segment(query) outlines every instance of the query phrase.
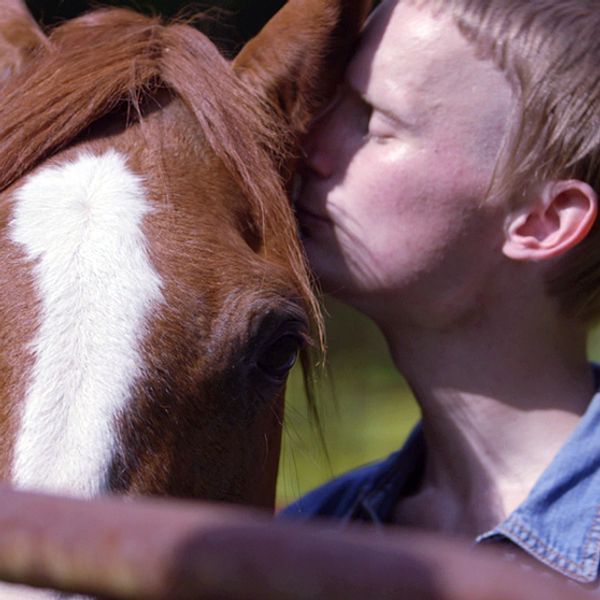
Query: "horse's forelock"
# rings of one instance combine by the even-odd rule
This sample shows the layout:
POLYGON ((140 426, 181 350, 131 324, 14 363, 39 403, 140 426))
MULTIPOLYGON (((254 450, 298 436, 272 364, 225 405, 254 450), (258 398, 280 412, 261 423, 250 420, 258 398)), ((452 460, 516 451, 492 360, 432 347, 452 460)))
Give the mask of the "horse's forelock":
POLYGON ((278 236, 278 243, 284 243, 288 258, 321 344, 323 339, 322 324, 318 302, 314 295, 302 251, 298 242, 294 216, 277 170, 286 159, 287 144, 290 134, 285 127, 283 119, 275 119, 276 110, 238 78, 230 67, 218 53, 214 45, 188 26, 174 25, 165 30, 165 50, 162 54, 162 75, 164 82, 181 97, 194 114, 213 149, 233 174, 253 205, 254 216, 263 239, 269 234, 278 236), (203 83, 198 86, 198 65, 203 72, 199 79, 203 83))
POLYGON ((135 107, 158 87, 166 87, 179 96, 195 116, 207 141, 246 193, 257 228, 263 238, 275 232, 280 252, 282 243, 289 259, 291 268, 320 337, 322 328, 317 301, 313 294, 301 249, 297 240, 293 214, 276 171, 277 163, 285 160, 284 150, 287 134, 281 121, 275 117, 263 100, 239 80, 211 42, 201 33, 186 25, 175 23, 165 26, 158 18, 146 17, 125 9, 102 9, 63 24, 51 33, 49 46, 43 49, 24 71, 3 88, 3 99, 0 109, 0 192, 42 161, 74 141, 87 127, 125 101, 135 107))

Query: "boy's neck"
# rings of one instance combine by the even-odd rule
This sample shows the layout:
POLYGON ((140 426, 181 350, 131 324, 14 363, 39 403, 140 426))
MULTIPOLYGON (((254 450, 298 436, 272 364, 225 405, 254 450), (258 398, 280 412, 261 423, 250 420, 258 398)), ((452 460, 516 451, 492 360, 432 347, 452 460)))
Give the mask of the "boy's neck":
POLYGON ((399 514, 399 521, 407 521, 401 515, 411 515, 416 524, 450 532, 472 535, 495 525, 502 520, 520 504, 576 426, 594 392, 593 376, 585 357, 585 330, 565 323, 539 328, 534 322, 493 328, 479 322, 476 328, 443 333, 427 331, 398 332, 398 337, 385 331, 396 364, 409 383, 421 408, 427 451, 426 469, 413 500, 399 514))

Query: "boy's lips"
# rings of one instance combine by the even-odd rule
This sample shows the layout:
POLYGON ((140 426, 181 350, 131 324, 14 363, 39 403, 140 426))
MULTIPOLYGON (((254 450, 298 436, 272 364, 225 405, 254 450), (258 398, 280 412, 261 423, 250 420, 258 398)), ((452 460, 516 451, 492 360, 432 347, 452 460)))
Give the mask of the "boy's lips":
POLYGON ((329 224, 331 224, 331 220, 328 216, 318 213, 313 210, 308 209, 298 203, 295 207, 295 210, 299 221, 302 222, 306 220, 315 220, 329 224))
POLYGON ((307 189, 310 183, 309 178, 301 176, 298 172, 294 176, 292 184, 292 202, 298 220, 309 219, 330 223, 331 221, 327 215, 317 210, 312 206, 308 208, 303 201, 307 196, 307 189))

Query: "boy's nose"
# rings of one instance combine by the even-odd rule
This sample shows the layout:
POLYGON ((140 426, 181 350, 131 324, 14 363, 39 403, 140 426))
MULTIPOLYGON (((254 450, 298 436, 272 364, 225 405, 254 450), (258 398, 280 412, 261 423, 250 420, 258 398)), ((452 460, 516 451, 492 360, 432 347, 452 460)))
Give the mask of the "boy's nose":
POLYGON ((328 178, 333 174, 334 166, 334 160, 331 148, 332 139, 327 137, 327 133, 322 121, 319 121, 314 124, 309 133, 303 146, 304 154, 306 158, 306 168, 320 178, 328 178))

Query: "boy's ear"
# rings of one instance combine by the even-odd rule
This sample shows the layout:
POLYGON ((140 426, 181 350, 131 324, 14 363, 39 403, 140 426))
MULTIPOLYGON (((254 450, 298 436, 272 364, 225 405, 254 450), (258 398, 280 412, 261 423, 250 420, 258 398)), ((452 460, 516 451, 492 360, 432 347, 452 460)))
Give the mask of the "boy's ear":
POLYGON ((237 73, 247 81, 275 106, 279 108, 291 127, 293 134, 302 134, 319 109, 334 93, 356 40, 372 4, 372 0, 289 0, 285 6, 270 20, 258 35, 246 44, 234 61, 233 66, 237 73))
POLYGON ((21 67, 35 50, 46 43, 46 38, 29 12, 24 0, 3 0, 0 5, 0 84, 13 74, 19 71, 21 67))
POLYGON ((510 259, 523 261, 540 261, 560 256, 581 242, 592 228, 598 214, 598 196, 591 186, 579 180, 547 181, 539 187, 528 206, 510 215, 506 225, 503 253, 510 259))

